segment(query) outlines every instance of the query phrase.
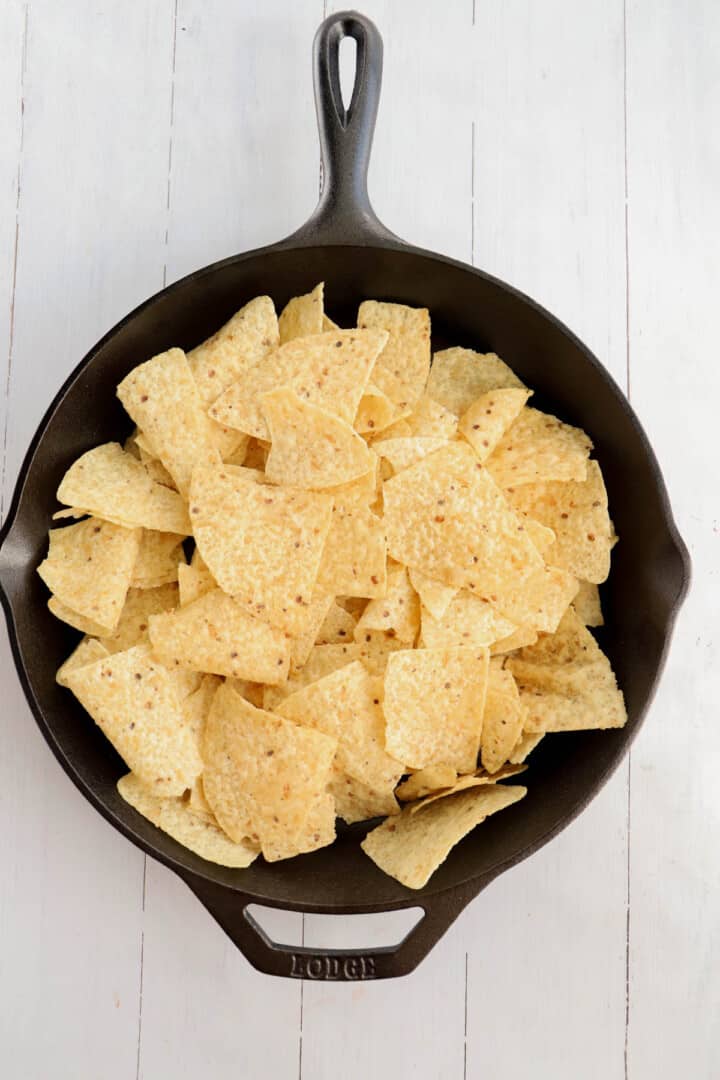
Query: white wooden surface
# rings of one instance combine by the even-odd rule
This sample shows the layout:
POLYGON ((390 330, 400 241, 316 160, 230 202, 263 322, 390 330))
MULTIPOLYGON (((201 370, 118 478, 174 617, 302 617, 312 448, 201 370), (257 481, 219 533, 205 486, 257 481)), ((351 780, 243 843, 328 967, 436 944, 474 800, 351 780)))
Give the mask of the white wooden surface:
MULTIPOLYGON (((254 972, 175 877, 134 849, 95 815, 55 764, 32 720, 15 677, 4 628, 0 637, 2 874, 0 878, 0 1046, 7 1080, 306 1077, 485 1077, 617 1080, 720 1076, 720 798, 718 794, 720 669, 720 502, 715 461, 720 383, 714 317, 720 285, 719 6, 712 0, 451 0, 366 0, 385 40, 385 80, 371 173, 371 194, 380 217, 399 235, 482 266, 519 286, 555 311, 593 347, 629 394, 657 449, 696 574, 660 692, 630 758, 589 810, 550 846, 497 881, 462 916, 417 972, 400 982, 342 985, 271 980, 254 972)), ((0 435, 3 507, 8 501, 27 442, 53 392, 89 346, 136 302, 200 264, 281 237, 305 219, 318 193, 318 168, 309 59, 313 30, 332 5, 321 0, 0 0, 0 435)), ((350 928, 327 919, 275 914, 270 927, 279 940, 362 944, 397 929, 383 916, 350 928)))

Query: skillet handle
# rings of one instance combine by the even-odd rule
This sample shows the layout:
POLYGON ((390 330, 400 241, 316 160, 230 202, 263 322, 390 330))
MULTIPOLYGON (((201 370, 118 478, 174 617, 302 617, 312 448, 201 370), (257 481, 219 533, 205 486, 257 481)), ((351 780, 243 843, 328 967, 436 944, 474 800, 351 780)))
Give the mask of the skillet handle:
POLYGON ((246 908, 252 899, 242 894, 183 872, 183 879, 253 967, 266 974, 320 981, 357 981, 395 977, 407 974, 416 968, 469 902, 491 879, 470 882, 442 893, 426 897, 410 898, 407 907, 422 907, 425 915, 398 944, 386 947, 358 949, 311 948, 279 944, 272 941, 246 908))
POLYGON ((317 30, 313 45, 313 66, 315 98, 322 164, 323 185, 319 204, 308 222, 281 245, 316 244, 375 244, 398 240, 377 218, 370 203, 367 187, 367 176, 382 79, 383 47, 382 38, 371 20, 357 12, 345 11, 328 16, 317 30), (345 37, 354 38, 357 47, 355 78, 350 104, 346 110, 342 98, 339 73, 340 44, 345 37))

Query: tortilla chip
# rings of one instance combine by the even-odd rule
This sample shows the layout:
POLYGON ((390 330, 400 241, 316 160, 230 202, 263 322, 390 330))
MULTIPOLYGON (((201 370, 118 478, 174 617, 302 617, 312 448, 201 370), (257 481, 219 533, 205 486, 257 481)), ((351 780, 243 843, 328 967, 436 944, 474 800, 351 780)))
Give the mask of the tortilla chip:
POLYGON ((511 671, 491 664, 490 667, 481 738, 481 759, 484 769, 491 774, 496 773, 508 760, 521 734, 525 717, 525 711, 520 699, 520 695, 511 671))
POLYGON ((308 815, 299 832, 291 842, 274 844, 272 850, 265 854, 266 861, 272 862, 311 852, 333 843, 336 837, 335 828, 336 811, 334 798, 331 793, 327 792, 316 797, 311 804, 308 815))
MULTIPOLYGON (((361 303, 358 313, 358 326, 363 329, 387 330, 389 338, 377 362, 376 380, 386 372, 400 384, 401 394, 387 394, 397 404, 414 404, 424 391, 430 366, 430 317, 427 308, 414 308, 399 304, 370 301, 361 303)), ((387 393, 386 385, 379 383, 382 389, 387 393)))
POLYGON ((396 473, 414 464, 447 443, 446 439, 434 437, 423 438, 418 437, 392 438, 373 441, 373 450, 382 458, 388 461, 396 473))
POLYGON ((67 677, 70 672, 108 656, 108 651, 99 640, 91 637, 84 637, 72 653, 57 671, 56 681, 60 686, 68 687, 67 677))
POLYGON ((354 421, 354 429, 361 434, 377 434, 398 420, 402 416, 402 412, 390 399, 387 395, 371 382, 369 382, 361 399, 354 421))
POLYGON ((184 494, 188 492, 193 465, 220 463, 220 456, 204 406, 185 354, 179 349, 171 349, 134 368, 117 387, 117 394, 126 410, 142 431, 149 437, 157 455, 172 477, 179 491, 184 494))
POLYGON ((176 491, 177 487, 171 475, 159 459, 144 453, 140 453, 140 458, 148 474, 152 480, 164 486, 176 491))
POLYGON ((221 827, 237 843, 246 837, 259 841, 266 859, 276 857, 298 838, 315 798, 324 793, 336 747, 336 740, 307 727, 301 727, 279 716, 255 708, 224 684, 216 693, 207 722, 204 743, 205 770, 203 774, 204 793, 221 827))
POLYGON ((248 701, 257 708, 263 708, 264 694, 266 690, 272 690, 277 688, 267 687, 263 684, 239 679, 225 679, 226 683, 237 693, 248 701))
POLYGON ((462 416, 478 397, 492 390, 507 388, 524 388, 524 384, 495 353, 482 354, 466 348, 451 348, 434 354, 427 385, 427 395, 458 416, 462 416))
POLYGON ((361 652, 359 657, 370 674, 384 677, 389 656, 398 651, 406 650, 406 645, 396 637, 384 631, 366 630, 363 634, 360 644, 361 652))
POLYGON ((203 675, 200 679, 198 687, 182 700, 181 706, 184 720, 194 739, 200 755, 202 751, 202 742, 208 714, 215 694, 222 681, 219 677, 212 675, 203 675))
POLYGON ((263 707, 272 712, 283 700, 302 688, 311 684, 354 661, 362 658, 363 652, 362 647, 354 643, 346 644, 317 645, 313 647, 305 664, 299 669, 293 672, 285 683, 279 686, 265 686, 263 692, 263 707))
POLYGON ((37 569, 38 574, 60 602, 84 618, 103 628, 102 633, 107 634, 115 629, 120 618, 140 546, 141 533, 139 529, 129 529, 91 517, 76 524, 49 531, 49 553, 37 569))
POLYGON ((219 589, 214 589, 188 605, 171 612, 150 617, 149 635, 154 652, 164 663, 178 665, 182 668, 271 684, 283 682, 287 678, 290 652, 290 641, 282 632, 251 616, 229 596, 219 589))
POLYGON ((387 589, 384 598, 371 600, 366 607, 354 630, 354 639, 361 643, 367 630, 382 631, 408 645, 412 645, 417 637, 420 627, 420 603, 417 594, 410 583, 406 568, 402 566, 391 566, 387 572, 387 589))
POLYGON ((248 443, 243 465, 248 468, 253 468, 258 470, 264 472, 266 461, 269 453, 270 443, 250 437, 248 437, 248 443))
POLYGON ((413 432, 409 424, 405 418, 401 418, 394 422, 381 432, 378 437, 378 441, 393 438, 409 438, 413 437, 413 432))
POLYGON ((334 768, 330 776, 329 791, 334 795, 336 815, 349 824, 374 818, 398 814, 400 809, 390 788, 374 788, 334 768))
POLYGON ((370 675, 360 661, 355 661, 290 695, 277 706, 277 713, 306 727, 321 731, 338 740, 336 762, 340 770, 374 788, 394 788, 403 771, 402 765, 385 751, 385 722, 381 703, 382 681, 370 675))
POLYGON ((371 458, 371 468, 367 473, 348 483, 325 489, 324 494, 332 495, 336 508, 354 509, 371 507, 377 497, 378 487, 380 483, 378 472, 379 459, 373 454, 371 458))
POLYGON ((352 614, 333 601, 316 637, 316 645, 341 644, 351 643, 354 639, 353 633, 357 620, 352 614))
POLYGON ((263 413, 271 435, 272 443, 265 470, 268 480, 278 484, 285 484, 308 490, 319 490, 347 483, 367 474, 372 467, 371 452, 364 441, 350 425, 330 412, 303 401, 290 389, 282 388, 262 396, 263 413))
POLYGON ((386 746, 389 753, 413 769, 419 769, 436 762, 448 763, 460 773, 475 770, 480 744, 482 718, 488 675, 488 649, 477 647, 411 650, 395 653, 388 658, 385 685, 386 746))
POLYGON ((608 660, 601 651, 592 635, 581 622, 573 608, 569 608, 555 634, 542 637, 536 644, 522 649, 516 656, 508 658, 506 665, 516 679, 527 714, 522 730, 529 733, 622 727, 627 719, 623 699, 608 660))
POLYGON ((263 394, 280 387, 289 386, 301 398, 333 412, 351 425, 375 362, 387 339, 383 331, 350 330, 312 335, 287 342, 254 367, 243 373, 211 407, 210 414, 217 421, 262 439, 270 437, 261 410, 261 398, 263 394))
POLYGON ((280 345, 284 344, 293 339, 323 332, 325 328, 323 324, 324 319, 323 304, 324 283, 320 282, 310 293, 292 298, 286 305, 279 318, 280 345))
POLYGON ((578 591, 573 601, 573 605, 580 619, 586 626, 595 627, 605 625, 601 607, 598 586, 586 581, 580 581, 578 591))
POLYGON ((511 753, 509 759, 509 763, 518 764, 524 762, 533 749, 537 746, 544 736, 544 732, 536 733, 528 733, 523 731, 511 753))
POLYGON ((210 572, 206 567, 202 568, 190 565, 181 564, 178 568, 179 602, 181 607, 185 606, 218 586, 210 572))
POLYGON ((610 567, 610 552, 614 542, 614 532, 608 513, 607 495, 599 465, 592 459, 587 464, 587 479, 583 482, 556 482, 522 485, 506 492, 514 507, 554 531, 556 535, 556 544, 547 554, 548 561, 591 583, 599 584, 606 580, 610 567))
POLYGON ((292 639, 290 647, 291 664, 293 669, 301 668, 306 662, 312 649, 316 642, 320 628, 323 624, 333 602, 333 597, 320 591, 316 591, 313 595, 306 610, 306 619, 302 633, 292 639))
POLYGON ((244 372, 258 363, 279 344, 279 327, 272 298, 261 296, 250 301, 210 338, 189 353, 187 358, 202 400, 209 405, 244 372))
POLYGON ((326 313, 323 313, 322 326, 322 332, 333 331, 337 331, 341 329, 338 324, 328 317, 326 313))
POLYGON ((174 674, 154 658, 146 645, 140 645, 66 673, 67 684, 137 777, 155 793, 165 795, 179 795, 192 785, 202 770, 202 764, 193 735, 184 718, 174 674))
POLYGON ((189 805, 194 812, 211 818, 215 820, 211 809, 205 798, 202 777, 201 775, 196 780, 190 792, 189 805))
POLYGON ((457 780, 457 770, 446 763, 434 763, 413 773, 409 778, 399 785, 395 792, 396 797, 403 802, 413 801, 446 788, 450 788, 457 780))
POLYGON ((479 768, 474 774, 459 776, 452 785, 444 789, 435 791, 418 801, 414 802, 410 808, 412 814, 426 808, 434 802, 470 788, 494 784, 501 780, 525 771, 527 767, 523 765, 507 765, 491 774, 479 768))
POLYGON ((488 816, 516 802, 526 794, 526 788, 519 786, 490 785, 472 789, 435 802, 420 814, 413 814, 410 807, 406 807, 399 816, 388 819, 366 836, 361 845, 366 854, 385 872, 409 888, 419 889, 425 885, 434 872, 445 860, 450 851, 463 837, 488 816))
POLYGON ((178 605, 178 587, 173 583, 156 588, 143 590, 129 589, 120 619, 114 633, 101 637, 102 645, 111 653, 122 652, 136 645, 149 641, 149 619, 151 615, 173 610, 178 605))
POLYGON ((556 538, 553 530, 522 514, 521 519, 521 523, 533 544, 539 552, 544 558, 551 550, 556 538))
POLYGON ((491 656, 501 655, 515 650, 521 648, 526 645, 534 644, 538 638, 538 632, 531 627, 525 626, 518 627, 507 637, 493 643, 490 647, 491 656))
MULTIPOLYGON (((430 438, 440 438, 447 441, 456 437, 458 430, 458 419, 456 415, 425 392, 415 404, 411 412, 404 418, 409 429, 408 433, 411 437, 430 438)), ((393 430, 392 437, 402 437, 401 433, 396 434, 393 430)), ((387 437, 391 437, 391 433, 387 432, 387 437)))
POLYGON ((141 535, 139 548, 131 580, 131 587, 140 589, 153 588, 177 581, 179 565, 186 562, 181 538, 173 533, 165 533, 144 529, 141 535))
POLYGON ((530 391, 518 388, 507 388, 491 391, 480 396, 465 412, 461 418, 458 429, 474 449, 480 461, 484 463, 493 452, 507 430, 516 419, 530 396, 530 391))
POLYGON ((209 819, 207 814, 197 812, 191 804, 179 798, 158 798, 149 793, 132 772, 118 780, 117 788, 122 798, 141 814, 185 847, 209 861, 223 866, 243 868, 251 864, 259 852, 259 847, 245 840, 237 844, 230 840, 214 821, 209 819))
POLYGON ((434 619, 441 620, 445 614, 451 602, 459 591, 457 587, 447 585, 429 576, 419 569, 409 569, 409 575, 411 584, 420 597, 422 607, 426 609, 434 619))
POLYGON ((306 633, 310 616, 309 605, 313 595, 322 553, 332 514, 332 498, 327 495, 259 484, 243 470, 228 466, 217 468, 199 468, 194 471, 191 488, 190 511, 196 543, 203 558, 220 587, 251 613, 292 635, 306 633))
POLYGON ((439 620, 434 618, 427 609, 423 609, 422 618, 422 637, 424 648, 438 648, 456 646, 488 646, 506 637, 516 629, 515 625, 497 612, 491 605, 475 596, 467 590, 460 590, 451 601, 443 617, 439 620))
POLYGON ((84 453, 67 471, 57 491, 59 501, 108 521, 131 528, 139 526, 160 531, 174 532, 183 536, 190 535, 191 529, 184 501, 179 494, 152 480, 144 467, 131 455, 124 452, 118 443, 107 443, 84 453))
POLYGON ((478 462, 470 446, 458 442, 449 444, 394 477, 384 485, 385 519, 389 552, 398 561, 449 584, 469 589, 481 598, 490 601, 503 614, 517 624, 523 624, 534 597, 526 596, 525 587, 543 568, 542 559, 494 481, 478 462))
POLYGON ((487 460, 486 465, 498 485, 504 488, 544 481, 584 481, 587 474, 587 464, 592 442, 582 429, 565 424, 555 417, 526 406, 501 439, 487 460))
POLYGON ((385 532, 382 520, 365 507, 351 508, 336 506, 333 511, 317 577, 318 587, 337 596, 384 597, 387 587, 387 560, 385 532))

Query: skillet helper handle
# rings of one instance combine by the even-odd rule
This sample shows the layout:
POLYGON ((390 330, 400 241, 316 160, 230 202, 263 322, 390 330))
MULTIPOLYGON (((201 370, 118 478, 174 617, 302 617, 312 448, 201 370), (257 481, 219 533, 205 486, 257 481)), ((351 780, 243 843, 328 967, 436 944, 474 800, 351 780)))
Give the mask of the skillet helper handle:
POLYGON ((469 902, 488 881, 474 881, 437 895, 410 900, 408 907, 421 907, 425 914, 401 941, 393 946, 362 949, 313 948, 280 944, 272 941, 248 910, 248 904, 254 901, 242 894, 199 878, 183 874, 184 880, 253 967, 266 974, 317 981, 360 981, 394 977, 408 974, 420 963, 469 902))
POLYGON ((322 165, 323 186, 318 206, 306 224, 288 239, 293 244, 363 244, 397 240, 378 220, 370 203, 367 186, 368 169, 381 88, 383 56, 382 38, 371 20, 356 11, 345 11, 328 16, 319 27, 313 43, 313 68, 315 99, 322 165), (341 94, 339 58, 341 41, 348 36, 356 41, 356 61, 355 78, 349 107, 345 107, 341 94))

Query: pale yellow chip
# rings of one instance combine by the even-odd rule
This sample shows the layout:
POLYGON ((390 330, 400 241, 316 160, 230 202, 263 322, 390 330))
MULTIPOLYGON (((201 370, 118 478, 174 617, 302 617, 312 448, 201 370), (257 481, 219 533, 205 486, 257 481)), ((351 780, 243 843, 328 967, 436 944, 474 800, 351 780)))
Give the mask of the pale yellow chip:
POLYGON ((68 672, 66 678, 68 686, 100 727, 130 768, 155 794, 179 795, 192 785, 202 770, 202 764, 193 735, 182 713, 181 696, 174 674, 154 658, 147 645, 140 645, 68 672))
POLYGON ((245 868, 253 862, 259 852, 258 846, 244 840, 239 843, 233 842, 206 813, 197 812, 191 803, 179 798, 160 798, 152 795, 132 772, 118 781, 117 788, 123 799, 150 821, 185 847, 210 862, 233 868, 245 868))
POLYGON ((279 317, 280 345, 297 338, 320 333, 324 330, 324 305, 323 301, 324 283, 320 282, 310 293, 292 298, 285 306, 279 317))
POLYGON ((480 461, 484 463, 493 452, 507 430, 520 413, 530 396, 530 391, 518 388, 504 388, 490 391, 480 396, 465 412, 461 418, 458 429, 474 449, 480 461))
POLYGON ((622 694, 618 687, 607 657, 603 654, 592 635, 581 622, 573 608, 569 608, 555 634, 543 636, 535 645, 526 647, 505 662, 516 679, 527 714, 522 729, 528 733, 622 727, 627 718, 622 694))
POLYGON ((470 788, 494 784, 501 780, 525 771, 527 767, 523 765, 507 765, 497 770, 493 775, 479 768, 474 774, 460 776, 447 788, 435 791, 418 801, 414 802, 410 808, 412 814, 425 809, 434 802, 470 788))
POLYGON ((511 589, 503 600, 514 611, 522 608, 524 616, 523 624, 528 628, 548 633, 554 632, 565 612, 577 593, 578 585, 577 579, 573 575, 558 567, 548 566, 539 571, 524 583, 524 595, 518 588, 513 601, 511 589))
POLYGON ((203 774, 204 793, 220 825, 230 837, 238 842, 247 837, 259 841, 266 859, 279 858, 298 837, 315 799, 324 793, 337 744, 334 738, 254 707, 224 684, 215 695, 207 722, 204 743, 205 770, 203 774))
POLYGON ((326 313, 323 313, 322 324, 322 332, 333 331, 337 331, 341 329, 338 324, 333 321, 326 313))
POLYGON ((454 347, 434 354, 427 385, 427 395, 459 417, 483 394, 492 390, 506 388, 524 388, 524 384, 504 362, 494 353, 482 354, 470 349, 454 347))
POLYGON ((586 479, 588 458, 593 444, 585 432, 562 422, 555 417, 526 406, 508 429, 488 458, 486 464, 494 479, 502 488, 547 481, 582 481, 586 479))
POLYGON ((314 592, 322 553, 331 520, 333 501, 330 495, 260 484, 244 470, 228 466, 213 469, 201 467, 194 471, 191 490, 190 511, 197 546, 218 585, 249 612, 292 635, 300 635, 308 629, 310 602, 314 592))
POLYGON ((333 601, 316 637, 316 645, 343 644, 350 643, 354 640, 353 635, 357 620, 350 612, 333 601))
POLYGON ((317 577, 318 587, 337 596, 384 597, 387 587, 387 552, 384 526, 382 520, 365 507, 348 508, 337 505, 333 511, 317 577))
POLYGON ((141 535, 139 548, 130 584, 134 588, 147 589, 178 581, 179 566, 186 563, 181 538, 173 533, 165 533, 144 529, 141 535))
POLYGON ((251 616, 229 596, 216 588, 189 604, 172 612, 151 617, 149 632, 154 653, 166 664, 177 664, 182 668, 271 684, 283 682, 287 677, 289 667, 290 641, 282 632, 262 621, 251 616))
POLYGON ((173 583, 156 588, 141 590, 129 589, 120 619, 113 633, 106 636, 101 635, 101 641, 105 648, 111 653, 124 651, 136 645, 149 641, 149 619, 151 615, 176 609, 178 602, 178 586, 173 583))
POLYGON ((39 575, 57 599, 68 608, 110 633, 115 629, 120 618, 140 547, 141 533, 140 529, 129 529, 92 517, 76 524, 49 531, 49 553, 37 569, 39 575))
POLYGON ((277 688, 267 687, 264 684, 252 682, 247 680, 231 679, 224 680, 241 696, 258 708, 264 708, 264 694, 266 690, 272 690, 277 688))
POLYGON ((351 482, 326 489, 325 494, 332 495, 335 507, 342 507, 346 509, 369 508, 374 509, 372 504, 376 501, 381 479, 379 473, 379 459, 373 453, 371 469, 364 475, 351 482))
POLYGON ((166 487, 177 492, 177 487, 172 477, 161 461, 157 458, 148 458, 142 461, 148 474, 153 481, 166 487))
POLYGON ((514 624, 502 616, 488 603, 475 596, 467 590, 460 590, 450 602, 442 618, 436 620, 425 607, 422 613, 422 635, 423 645, 427 648, 438 648, 455 646, 489 646, 513 633, 516 628, 514 624))
POLYGON ((414 801, 443 789, 450 788, 457 780, 457 770, 449 764, 440 762, 431 764, 415 772, 396 788, 395 794, 398 799, 404 802, 414 801))
POLYGON ((371 675, 384 676, 389 658, 394 652, 406 650, 406 645, 395 636, 383 631, 369 629, 364 631, 360 645, 361 651, 360 658, 371 675))
POLYGON ((332 411, 351 424, 378 356, 388 338, 384 331, 347 330, 313 335, 289 341, 243 374, 211 407, 210 414, 217 421, 262 439, 268 439, 268 429, 262 415, 261 396, 278 387, 289 386, 303 399, 332 411))
POLYGON ((420 600, 410 582, 405 566, 392 565, 387 572, 387 589, 384 598, 370 600, 355 628, 354 637, 357 642, 362 642, 367 631, 383 631, 400 642, 411 646, 416 640, 420 627, 420 600))
POLYGON ((303 631, 291 640, 290 650, 292 670, 297 670, 305 664, 317 640, 318 634, 327 616, 333 602, 333 596, 317 590, 313 595, 306 610, 306 614, 303 631))
POLYGON ((334 767, 328 787, 334 797, 337 816, 348 824, 383 816, 399 815, 400 809, 390 787, 373 787, 364 783, 334 767))
POLYGON ((399 409, 382 390, 373 383, 369 382, 361 399, 354 421, 354 428, 358 433, 369 436, 378 434, 401 418, 403 410, 399 409))
POLYGON ((534 733, 528 733, 523 731, 511 753, 509 759, 510 763, 518 764, 524 762, 528 756, 544 737, 544 732, 534 733))
POLYGON ((580 581, 578 591, 573 601, 573 605, 581 621, 587 626, 596 627, 604 624, 599 594, 598 585, 585 581, 580 581))
POLYGON ((533 519, 523 515, 521 519, 521 523, 523 527, 527 532, 531 541, 544 558, 551 550, 556 538, 554 531, 533 519))
POLYGON ((185 502, 178 493, 152 480, 144 466, 130 454, 124 452, 118 443, 107 443, 86 452, 71 467, 65 475, 57 491, 57 497, 60 502, 109 521, 132 528, 139 526, 160 531, 174 532, 183 536, 190 535, 191 529, 185 502))
POLYGON ((583 482, 556 482, 523 485, 508 491, 508 497, 516 508, 555 532, 557 541, 546 555, 549 562, 566 570, 583 580, 598 584, 606 580, 610 569, 610 552, 615 540, 614 531, 608 513, 607 495, 599 465, 591 459, 587 464, 587 479, 583 482))
MULTIPOLYGON (((410 429, 408 433, 411 437, 453 439, 458 433, 458 417, 428 394, 424 393, 414 405, 409 414, 405 417, 405 421, 410 429)), ((395 432, 388 432, 388 436, 395 436, 395 432)))
POLYGON ((271 851, 268 847, 264 853, 266 861, 271 862, 290 858, 317 850, 333 843, 336 837, 335 827, 336 813, 334 796, 328 791, 315 797, 310 806, 308 814, 299 832, 291 841, 274 843, 271 851))
POLYGON ((519 626, 510 635, 492 644, 490 648, 491 656, 501 655, 535 643, 538 638, 538 632, 531 627, 525 626, 519 626))
POLYGON ((198 687, 183 699, 181 705, 184 721, 192 734, 198 749, 198 753, 202 753, 202 743, 207 717, 215 694, 222 681, 217 675, 203 675, 200 679, 198 687))
POLYGON ((387 460, 395 473, 400 471, 416 463, 446 444, 448 440, 438 437, 418 437, 412 436, 405 438, 390 438, 373 441, 373 449, 380 458, 387 460))
POLYGON ((210 404, 245 371, 254 366, 279 345, 279 329, 273 301, 269 296, 261 296, 252 300, 242 308, 215 334, 188 354, 188 362, 202 398, 206 404, 210 404))
POLYGON ((67 677, 70 672, 108 656, 108 651, 100 641, 91 637, 84 637, 73 652, 57 671, 56 680, 60 686, 68 687, 67 677))
MULTIPOLYGON (((386 372, 397 381, 401 388, 401 395, 388 394, 397 405, 414 404, 425 390, 430 364, 430 317, 427 308, 414 308, 399 304, 370 301, 361 303, 358 313, 358 326, 363 329, 386 330, 390 336, 377 362, 375 380, 386 372)), ((379 384, 387 395, 387 386, 379 382, 379 384)))
POLYGON ((452 848, 468 833, 490 815, 516 802, 526 794, 527 789, 520 786, 491 785, 478 787, 437 801, 421 813, 413 814, 410 807, 406 807, 399 816, 389 818, 366 836, 361 845, 366 854, 385 872, 409 888, 418 889, 424 886, 437 868, 444 862, 452 848))
POLYGON ((279 714, 304 726, 324 732, 338 740, 336 763, 339 769, 372 787, 394 788, 403 772, 403 765, 385 751, 385 723, 381 701, 382 695, 382 681, 376 677, 371 676, 359 661, 355 661, 290 695, 276 707, 279 714))
POLYGON ((202 776, 199 776, 196 780, 191 790, 189 800, 189 804, 191 808, 195 813, 210 817, 214 820, 214 816, 210 807, 205 797, 202 776))
POLYGON ((151 442, 157 455, 172 477, 179 491, 185 495, 189 487, 193 465, 220 463, 220 452, 214 441, 213 432, 194 378, 184 352, 179 349, 171 349, 134 368, 118 386, 117 394, 128 413, 151 442))
POLYGON ((271 435, 271 448, 265 467, 266 478, 272 482, 310 490, 320 490, 351 482, 367 474, 372 467, 371 453, 365 442, 349 424, 329 411, 302 400, 290 388, 280 388, 262 396, 261 402, 264 417, 271 435))
POLYGON ((363 658, 363 650, 359 644, 340 644, 318 645, 313 647, 307 660, 303 667, 293 672, 284 684, 277 686, 265 686, 263 690, 263 708, 273 711, 286 697, 356 660, 363 658))
POLYGON ((409 424, 405 418, 400 418, 385 429, 379 434, 378 441, 394 438, 408 438, 413 437, 413 432, 409 424))
POLYGON ((516 624, 523 624, 534 599, 525 595, 525 585, 543 569, 543 561, 503 494, 486 471, 476 460, 474 452, 466 443, 450 443, 413 466, 396 475, 384 485, 385 522, 389 552, 396 560, 449 584, 466 588, 488 601, 516 624))
POLYGON ((525 710, 521 701, 517 685, 510 670, 497 667, 494 662, 490 667, 481 738, 481 761, 484 768, 490 774, 496 773, 508 761, 521 734, 525 717, 525 710))
POLYGON ((179 602, 181 607, 185 606, 218 586, 208 568, 181 564, 178 568, 179 602))
POLYGON ((475 770, 479 750, 483 712, 488 675, 488 649, 477 647, 410 650, 395 653, 389 657, 384 682, 384 708, 386 719, 386 745, 388 752, 412 769, 419 769, 436 762, 448 763, 460 773, 475 770))
POLYGON ((441 620, 445 614, 451 602, 459 591, 457 587, 448 585, 429 576, 419 569, 411 568, 409 572, 410 581, 413 587, 418 594, 423 608, 427 610, 434 619, 441 620))

